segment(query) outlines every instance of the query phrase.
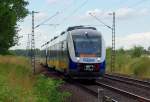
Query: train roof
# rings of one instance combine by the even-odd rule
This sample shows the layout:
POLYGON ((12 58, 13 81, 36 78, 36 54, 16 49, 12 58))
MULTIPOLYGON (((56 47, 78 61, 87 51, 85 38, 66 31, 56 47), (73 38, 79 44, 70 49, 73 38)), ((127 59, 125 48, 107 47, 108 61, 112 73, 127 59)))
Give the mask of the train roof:
POLYGON ((82 26, 71 26, 73 27, 68 27, 67 31, 70 31, 78 29, 87 29, 98 30, 94 27, 90 27, 82 26))
POLYGON ((100 35, 101 37, 101 32, 97 31, 98 30, 86 29, 75 29, 77 30, 73 30, 69 33, 72 35, 83 35, 88 34, 90 36, 95 36, 100 35))
POLYGON ((58 38, 63 38, 64 39, 65 35, 66 37, 67 31, 71 31, 71 33, 75 35, 79 35, 82 34, 87 33, 91 35, 99 35, 100 34, 101 36, 101 33, 97 31, 98 30, 94 27, 78 26, 71 26, 73 27, 68 27, 68 29, 67 30, 60 33, 60 35, 54 36, 52 39, 41 46, 42 47, 50 43, 51 42, 57 42, 58 38))

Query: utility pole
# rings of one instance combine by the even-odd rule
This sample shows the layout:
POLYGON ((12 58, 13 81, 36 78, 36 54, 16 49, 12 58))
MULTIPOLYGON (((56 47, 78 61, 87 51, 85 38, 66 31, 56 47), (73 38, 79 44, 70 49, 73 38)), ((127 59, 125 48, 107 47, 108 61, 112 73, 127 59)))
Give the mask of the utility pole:
POLYGON ((115 69, 115 52, 116 54, 115 49, 115 12, 113 12, 112 15, 113 15, 113 19, 112 32, 112 43, 111 56, 111 71, 112 73, 115 69))
POLYGON ((39 12, 32 11, 32 28, 31 41, 31 61, 33 73, 35 73, 35 41, 34 28, 35 30, 34 23, 34 14, 39 12))
POLYGON ((35 73, 35 45, 34 32, 34 11, 32 11, 32 29, 31 42, 31 61, 33 73, 35 73))

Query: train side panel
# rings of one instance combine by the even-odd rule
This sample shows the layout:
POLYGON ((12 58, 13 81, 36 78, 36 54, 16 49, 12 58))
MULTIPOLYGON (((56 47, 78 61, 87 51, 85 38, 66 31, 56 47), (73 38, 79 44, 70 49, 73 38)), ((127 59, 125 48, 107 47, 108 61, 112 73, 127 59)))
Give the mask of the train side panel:
POLYGON ((55 42, 52 46, 51 44, 49 48, 48 49, 48 66, 53 67, 57 70, 61 71, 62 72, 67 72, 68 68, 68 62, 69 64, 68 59, 67 47, 66 42, 66 35, 65 35, 60 38, 59 38, 58 42, 55 42))

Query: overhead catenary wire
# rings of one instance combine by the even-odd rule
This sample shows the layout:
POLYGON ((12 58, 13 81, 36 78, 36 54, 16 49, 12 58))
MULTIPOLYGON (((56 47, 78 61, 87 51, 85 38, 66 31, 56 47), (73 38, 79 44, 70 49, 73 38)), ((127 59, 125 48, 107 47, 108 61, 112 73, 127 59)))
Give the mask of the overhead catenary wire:
MULTIPOLYGON (((63 19, 62 20, 61 24, 60 22, 59 25, 62 24, 62 23, 73 15, 79 10, 83 7, 85 6, 83 5, 86 5, 89 0, 86 0, 73 11, 67 16, 63 19)), ((69 7, 64 7, 63 10, 57 12, 55 13, 59 13, 57 15, 61 13, 63 13, 63 11, 64 11, 69 7)), ((43 24, 47 22, 51 19, 51 17, 49 18, 48 19, 44 21, 40 24, 39 25, 43 24)), ((56 16, 55 14, 53 17, 52 15, 52 18, 56 16)))
POLYGON ((61 24, 65 21, 71 17, 82 8, 87 4, 89 0, 86 0, 74 10, 67 16, 63 18, 61 23, 59 24, 61 24))
MULTIPOLYGON (((83 7, 85 7, 83 6, 87 4, 89 0, 86 0, 82 3, 75 9, 67 16, 62 19, 60 23, 58 23, 59 26, 63 24, 65 21, 71 17, 83 7)), ((65 7, 65 9, 64 7, 62 11, 61 10, 59 14, 64 12, 63 11, 64 10, 69 7, 65 7)), ((54 28, 56 29, 55 30, 59 27, 58 26, 54 28)))
MULTIPOLYGON (((40 26, 41 25, 43 25, 49 21, 53 18, 57 16, 57 15, 62 13, 67 10, 69 10, 67 8, 69 7, 65 6, 66 7, 62 8, 62 10, 55 12, 55 14, 51 16, 36 26, 34 27, 36 28, 40 26)), ((58 24, 57 24, 55 25, 60 25, 58 24)), ((73 4, 72 2, 71 4, 73 4)))
POLYGON ((112 27, 111 27, 106 24, 100 19, 93 15, 91 14, 93 13, 89 13, 89 15, 90 15, 95 18, 95 19, 101 23, 105 26, 112 30, 112 27))
POLYGON ((47 19, 42 22, 36 26, 35 27, 35 28, 39 27, 39 26, 44 24, 59 14, 60 12, 57 11, 54 15, 51 16, 47 19))

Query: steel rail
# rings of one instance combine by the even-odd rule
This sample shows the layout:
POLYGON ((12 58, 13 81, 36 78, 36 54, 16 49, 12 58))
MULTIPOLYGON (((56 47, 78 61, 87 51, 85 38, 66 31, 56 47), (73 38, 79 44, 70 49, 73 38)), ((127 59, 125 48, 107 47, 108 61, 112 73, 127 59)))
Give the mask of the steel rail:
POLYGON ((124 83, 137 86, 140 87, 142 87, 146 89, 150 89, 150 86, 149 86, 139 83, 132 81, 128 80, 130 81, 124 80, 121 78, 108 76, 104 76, 104 78, 108 79, 113 80, 124 83))
POLYGON ((132 78, 127 77, 118 75, 109 74, 105 74, 106 76, 115 77, 116 77, 128 80, 136 82, 143 84, 149 85, 150 87, 150 82, 138 79, 132 78))
POLYGON ((124 95, 128 97, 130 97, 134 99, 139 101, 140 102, 150 102, 150 99, 137 95, 130 92, 128 92, 124 90, 111 86, 103 83, 97 82, 95 83, 100 86, 101 86, 110 90, 112 90, 119 93, 124 95))
MULTIPOLYGON (((81 88, 95 97, 99 98, 98 97, 98 89, 96 93, 96 91, 89 88, 88 87, 88 86, 75 81, 71 79, 67 79, 69 80, 66 80, 66 82, 71 83, 81 88)), ((108 96, 104 95, 103 100, 105 100, 105 102, 118 102, 118 101, 108 96), (108 100, 110 101, 107 101, 108 100)))
MULTIPOLYGON (((74 83, 75 85, 80 87, 91 94, 96 97, 98 97, 98 92, 95 91, 82 84, 76 83, 74 83)), ((110 100, 108 101, 104 101, 107 102, 118 102, 118 101, 108 96, 105 96, 105 94, 103 99, 106 100, 110 100)))

